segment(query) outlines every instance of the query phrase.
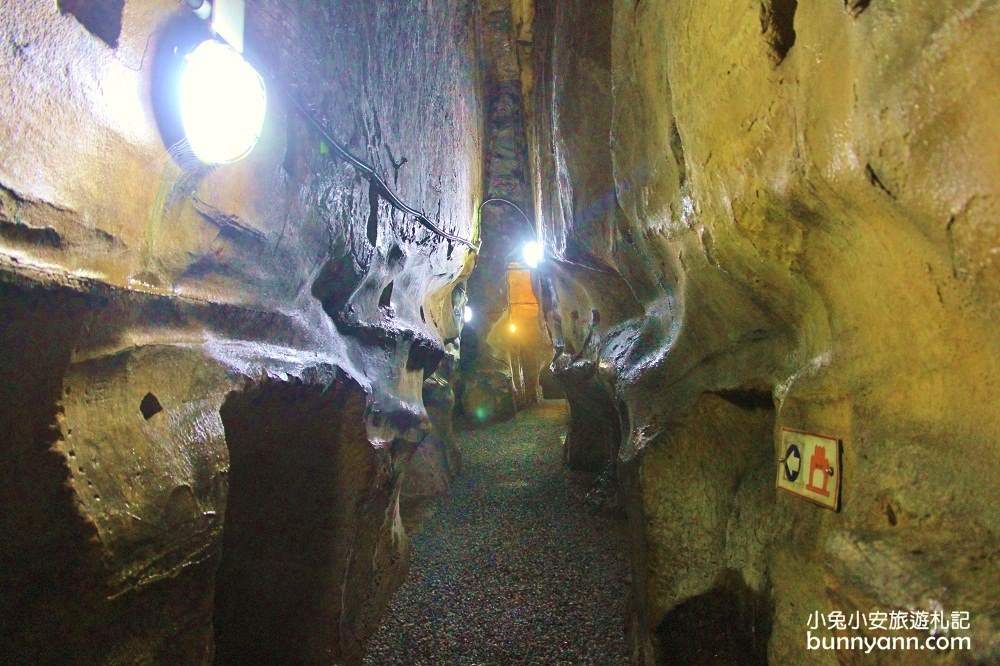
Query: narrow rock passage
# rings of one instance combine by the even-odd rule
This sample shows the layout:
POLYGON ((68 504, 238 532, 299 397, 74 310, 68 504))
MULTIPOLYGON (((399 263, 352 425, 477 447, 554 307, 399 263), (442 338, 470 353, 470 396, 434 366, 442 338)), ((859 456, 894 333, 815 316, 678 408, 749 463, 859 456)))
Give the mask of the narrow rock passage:
POLYGON ((627 663, 623 629, 623 612, 628 570, 622 526, 602 516, 589 514, 583 500, 584 489, 561 464, 561 437, 569 414, 564 401, 548 401, 508 422, 459 433, 464 471, 427 523, 413 537, 410 574, 397 593, 383 623, 370 643, 365 665, 588 664, 607 666, 627 663))

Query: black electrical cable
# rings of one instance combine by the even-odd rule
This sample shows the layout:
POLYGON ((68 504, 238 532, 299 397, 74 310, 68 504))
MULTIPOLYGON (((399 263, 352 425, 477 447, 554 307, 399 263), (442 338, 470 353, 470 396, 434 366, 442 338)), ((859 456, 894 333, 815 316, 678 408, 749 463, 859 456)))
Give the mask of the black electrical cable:
POLYGON ((492 202, 501 202, 509 205, 519 212, 533 235, 537 240, 537 233, 533 224, 525 213, 517 204, 510 200, 502 197, 492 197, 483 201, 479 206, 480 213, 485 205, 492 202))
POLYGON ((616 271, 610 270, 576 262, 555 256, 551 256, 550 259, 556 263, 576 267, 595 272, 608 275, 613 275, 617 276, 620 274, 616 271))
POLYGON ((301 115, 309 121, 331 146, 338 156, 356 169, 371 183, 375 186, 381 196, 393 207, 400 211, 414 216, 418 223, 433 233, 452 242, 469 247, 473 252, 478 254, 481 248, 481 243, 476 243, 448 232, 438 227, 427 218, 425 214, 407 205, 394 193, 380 176, 375 172, 374 168, 354 156, 339 142, 334 138, 311 112, 289 91, 283 86, 272 78, 275 84, 301 115))
MULTIPOLYGON (((517 204, 510 200, 502 197, 492 197, 483 201, 479 206, 480 213, 485 205, 492 202, 498 202, 508 204, 520 213, 532 234, 537 239, 537 232, 533 224, 526 214, 517 204)), ((577 267, 604 274, 613 275, 619 275, 614 271, 575 262, 552 255, 547 258, 557 263, 577 267)))
MULTIPOLYGON (((307 119, 326 140, 340 157, 359 171, 369 182, 375 186, 379 193, 391 206, 400 211, 414 216, 418 223, 433 233, 454 243, 468 246, 476 255, 480 251, 482 243, 476 243, 448 232, 438 227, 427 218, 425 214, 405 204, 389 187, 373 168, 350 153, 347 148, 333 137, 306 106, 272 75, 270 80, 293 105, 300 114, 307 119)), ((202 16, 200 11, 207 0, 181 0, 202 19, 208 15, 202 16)))

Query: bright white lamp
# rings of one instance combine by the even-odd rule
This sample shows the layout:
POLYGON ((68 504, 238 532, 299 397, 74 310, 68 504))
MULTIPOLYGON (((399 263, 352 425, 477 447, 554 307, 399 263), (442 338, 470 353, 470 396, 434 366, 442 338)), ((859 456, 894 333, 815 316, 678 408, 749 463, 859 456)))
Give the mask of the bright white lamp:
POLYGON ((473 318, 473 311, 470 306, 465 306, 463 313, 463 321, 466 323, 471 322, 473 318))
POLYGON ((214 40, 205 40, 186 56, 179 82, 179 101, 181 122, 192 152, 205 164, 222 164, 234 162, 246 156, 254 147, 259 139, 266 111, 266 90, 262 78, 232 47, 214 40))
POLYGON ((543 258, 543 251, 541 246, 535 241, 528 241, 523 247, 522 254, 525 264, 531 268, 536 268, 543 258))

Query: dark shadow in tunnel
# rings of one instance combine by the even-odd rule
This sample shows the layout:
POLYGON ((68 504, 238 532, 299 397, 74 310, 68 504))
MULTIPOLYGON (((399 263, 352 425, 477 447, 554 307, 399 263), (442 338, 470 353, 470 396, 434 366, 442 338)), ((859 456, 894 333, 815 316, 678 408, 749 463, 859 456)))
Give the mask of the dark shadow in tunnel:
POLYGON ((798 0, 764 0, 760 6, 761 31, 771 50, 772 59, 776 65, 781 63, 795 43, 796 35, 794 28, 794 18, 797 8, 798 0))
POLYGON ((58 6, 62 14, 72 14, 88 31, 112 48, 117 48, 122 28, 122 17, 125 0, 58 0, 58 6))
POLYGON ((592 362, 575 363, 554 373, 556 379, 563 388, 570 405, 570 422, 564 446, 564 462, 573 470, 597 473, 614 464, 621 444, 622 432, 621 416, 615 407, 615 403, 607 388, 596 376, 592 362))
POLYGON ((6 381, 0 382, 0 517, 0 663, 68 663, 68 655, 74 655, 77 663, 98 663, 103 661, 114 640, 106 629, 111 624, 104 601, 99 541, 94 524, 79 514, 67 461, 58 451, 62 383, 85 311, 98 306, 81 295, 59 291, 0 284, 0 348, 0 372, 6 381))
POLYGON ((566 399, 566 394, 564 388, 555 378, 549 365, 543 365, 540 371, 538 380, 542 391, 542 397, 547 400, 556 399, 566 399))
POLYGON ((220 411, 230 454, 229 491, 223 531, 223 547, 216 582, 214 624, 217 664, 304 664, 337 663, 350 648, 343 634, 345 581, 353 552, 351 546, 358 512, 351 503, 372 480, 372 451, 364 434, 362 390, 350 381, 330 387, 267 381, 228 395, 220 411))
POLYGON ((659 643, 659 663, 677 666, 767 666, 767 646, 771 631, 772 608, 766 594, 755 594, 736 572, 729 571, 719 585, 706 593, 689 599, 680 604, 664 617, 656 632, 659 643))

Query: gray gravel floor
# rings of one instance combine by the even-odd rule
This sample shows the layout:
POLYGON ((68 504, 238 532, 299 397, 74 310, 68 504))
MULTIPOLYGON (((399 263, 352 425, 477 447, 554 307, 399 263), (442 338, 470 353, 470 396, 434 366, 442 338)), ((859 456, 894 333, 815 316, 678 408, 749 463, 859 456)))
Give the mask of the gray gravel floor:
POLYGON ((410 576, 396 593, 385 619, 370 643, 365 665, 378 666, 549 664, 614 666, 629 663, 625 655, 623 612, 628 573, 623 525, 587 512, 582 498, 587 488, 561 464, 561 440, 569 410, 563 401, 549 401, 505 423, 458 433, 464 470, 429 521, 413 536, 410 576))

